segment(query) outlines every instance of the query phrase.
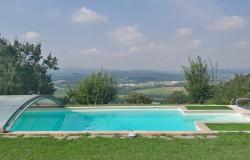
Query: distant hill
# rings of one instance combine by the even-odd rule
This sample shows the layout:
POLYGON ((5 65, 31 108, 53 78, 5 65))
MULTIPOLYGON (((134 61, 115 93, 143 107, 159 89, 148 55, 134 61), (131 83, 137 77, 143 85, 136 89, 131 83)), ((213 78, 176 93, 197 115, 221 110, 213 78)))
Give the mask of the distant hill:
POLYGON ((250 68, 247 68, 243 69, 219 69, 218 72, 219 75, 228 75, 243 74, 250 74, 250 68))
MULTIPOLYGON (((161 71, 139 70, 108 70, 107 72, 110 74, 114 74, 117 78, 119 83, 143 83, 151 81, 179 81, 184 80, 184 76, 182 71, 167 71, 165 72, 161 71)), ((60 70, 52 73, 52 76, 54 81, 65 82, 65 81, 70 85, 74 84, 79 81, 83 79, 90 74, 98 70, 94 69, 62 69, 60 70)), ((236 74, 248 74, 250 73, 250 69, 219 69, 218 71, 218 75, 219 79, 223 80, 227 80, 231 78, 236 74)))
MULTIPOLYGON (((183 74, 181 73, 170 73, 155 71, 138 70, 130 71, 122 71, 116 70, 110 71, 111 70, 107 71, 109 74, 114 74, 117 78, 119 83, 142 83, 150 81, 166 81, 179 80, 183 80, 184 78, 183 74)), ((52 73, 53 80, 56 81, 62 81, 62 80, 66 81, 70 84, 73 84, 83 79, 90 74, 96 71, 96 70, 83 70, 80 72, 67 72, 69 71, 63 72, 64 71, 56 72, 52 73)))
POLYGON ((179 80, 183 80, 184 78, 183 74, 181 73, 172 73, 166 72, 152 71, 140 70, 137 70, 133 71, 113 71, 113 72, 117 77, 118 78, 120 83, 143 83, 151 81, 168 81, 179 80))

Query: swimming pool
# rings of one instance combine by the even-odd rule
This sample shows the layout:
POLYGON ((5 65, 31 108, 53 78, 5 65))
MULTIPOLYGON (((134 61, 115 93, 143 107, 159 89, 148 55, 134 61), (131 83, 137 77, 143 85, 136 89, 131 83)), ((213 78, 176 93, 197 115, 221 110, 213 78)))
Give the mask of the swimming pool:
POLYGON ((154 108, 150 109, 31 109, 27 110, 19 117, 10 130, 13 131, 126 131, 130 130, 139 131, 197 131, 196 123, 197 121, 204 122, 250 122, 249 118, 239 114, 233 113, 197 113, 187 114, 183 113, 180 109, 159 109, 154 108))

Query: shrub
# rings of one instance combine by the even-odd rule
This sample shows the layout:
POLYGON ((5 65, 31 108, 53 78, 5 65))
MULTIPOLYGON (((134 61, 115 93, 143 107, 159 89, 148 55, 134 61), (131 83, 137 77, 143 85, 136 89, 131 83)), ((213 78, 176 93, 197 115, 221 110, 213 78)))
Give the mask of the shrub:
POLYGON ((126 102, 129 104, 152 104, 153 99, 150 97, 146 96, 141 93, 131 93, 131 95, 130 93, 126 99, 126 102))
POLYGON ((74 89, 69 89, 67 92, 68 97, 70 98, 70 102, 81 104, 107 104, 115 99, 117 94, 117 83, 116 79, 113 75, 109 75, 105 72, 101 71, 94 73, 86 78, 86 79, 82 81, 74 87, 72 88, 74 89))
POLYGON ((214 80, 215 72, 213 65, 211 65, 211 69, 209 71, 208 65, 205 60, 204 62, 201 57, 198 56, 197 59, 193 60, 189 58, 189 66, 183 66, 184 71, 186 80, 187 81, 185 87, 185 88, 189 94, 190 97, 192 101, 192 103, 204 103, 204 101, 212 97, 213 95, 213 84, 214 80))
POLYGON ((215 90, 215 94, 213 98, 213 100, 217 102, 217 103, 226 104, 231 104, 229 103, 235 104, 235 100, 238 98, 249 98, 250 96, 250 74, 248 75, 236 75, 234 78, 227 82, 222 84, 219 84, 215 85, 214 90, 215 90))
POLYGON ((185 104, 189 102, 189 98, 187 94, 186 94, 182 91, 174 91, 173 93, 168 96, 164 99, 164 103, 171 104, 185 104))

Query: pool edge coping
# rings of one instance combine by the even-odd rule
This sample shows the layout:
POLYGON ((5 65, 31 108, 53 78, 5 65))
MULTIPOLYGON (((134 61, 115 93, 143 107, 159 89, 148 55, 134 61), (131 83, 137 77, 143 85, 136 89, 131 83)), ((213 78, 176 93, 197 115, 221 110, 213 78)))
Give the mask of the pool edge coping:
MULTIPOLYGON (((0 135, 21 136, 29 135, 40 136, 57 136, 68 135, 66 136, 75 135, 84 135, 88 134, 93 135, 123 135, 127 136, 130 131, 16 131, 14 132, 3 133, 1 134, 0 135)), ((210 130, 211 131, 206 130, 208 131, 136 131, 136 132, 138 135, 151 136, 170 135, 175 136, 181 135, 185 136, 192 135, 210 135, 214 133, 210 130)))

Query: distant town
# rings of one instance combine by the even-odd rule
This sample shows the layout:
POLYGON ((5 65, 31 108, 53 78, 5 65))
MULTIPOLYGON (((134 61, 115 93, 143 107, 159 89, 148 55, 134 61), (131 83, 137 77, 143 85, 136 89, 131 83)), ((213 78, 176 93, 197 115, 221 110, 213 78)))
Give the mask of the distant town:
POLYGON ((118 84, 118 87, 143 87, 143 88, 146 87, 173 87, 182 85, 186 82, 184 81, 160 81, 162 82, 148 81, 150 82, 140 83, 126 83, 118 84))

